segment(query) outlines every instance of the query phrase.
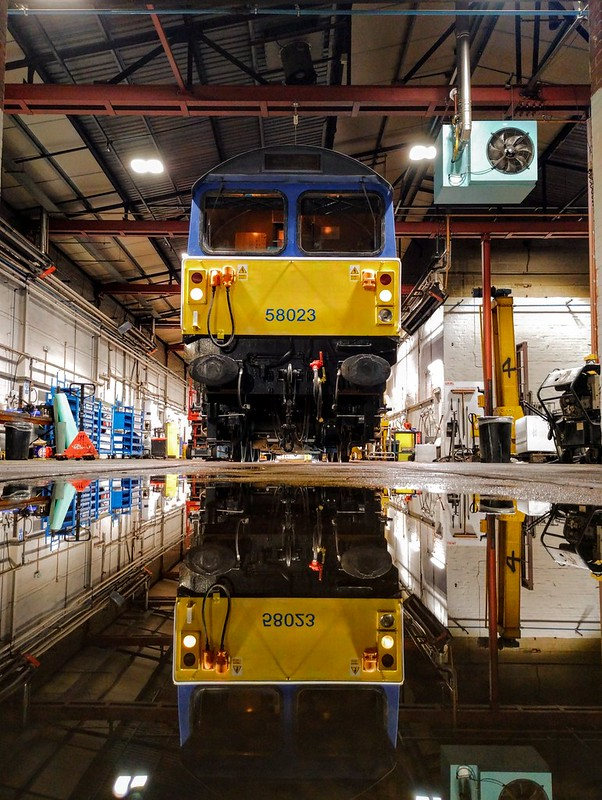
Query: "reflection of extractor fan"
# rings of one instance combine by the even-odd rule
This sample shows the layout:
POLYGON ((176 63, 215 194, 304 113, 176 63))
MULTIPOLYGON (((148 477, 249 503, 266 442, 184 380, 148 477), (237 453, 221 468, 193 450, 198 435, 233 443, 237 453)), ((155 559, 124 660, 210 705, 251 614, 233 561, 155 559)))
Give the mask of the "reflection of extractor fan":
POLYGON ((470 141, 460 155, 454 158, 454 130, 452 125, 444 125, 437 141, 437 153, 434 171, 434 201, 440 204, 501 204, 521 202, 535 186, 537 179, 537 122, 532 120, 508 121, 480 121, 473 121, 470 141))
POLYGON ((513 746, 467 745, 443 745, 441 751, 442 781, 449 781, 449 800, 553 800, 552 785, 552 776, 546 763, 533 747, 513 746))
POLYGON ((527 132, 515 127, 511 128, 503 128, 493 133, 487 145, 487 157, 493 169, 508 175, 512 175, 524 172, 530 165, 535 153, 533 141, 527 132))
POLYGON ((520 778, 509 782, 501 791, 498 800, 549 800, 549 796, 543 786, 530 779, 520 778))

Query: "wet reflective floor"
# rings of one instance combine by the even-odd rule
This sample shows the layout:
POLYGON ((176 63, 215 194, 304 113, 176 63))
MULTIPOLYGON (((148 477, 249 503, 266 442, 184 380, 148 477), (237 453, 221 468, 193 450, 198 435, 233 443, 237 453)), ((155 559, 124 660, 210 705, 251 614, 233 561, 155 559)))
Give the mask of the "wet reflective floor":
POLYGON ((258 797, 266 792, 277 798, 490 798, 494 800, 599 799, 602 780, 602 688, 600 616, 602 563, 602 470, 596 467, 479 464, 277 463, 249 464, 137 462, 127 474, 123 462, 43 465, 18 461, 0 476, 1 637, 0 700, 2 710, 0 798, 145 798, 258 797))

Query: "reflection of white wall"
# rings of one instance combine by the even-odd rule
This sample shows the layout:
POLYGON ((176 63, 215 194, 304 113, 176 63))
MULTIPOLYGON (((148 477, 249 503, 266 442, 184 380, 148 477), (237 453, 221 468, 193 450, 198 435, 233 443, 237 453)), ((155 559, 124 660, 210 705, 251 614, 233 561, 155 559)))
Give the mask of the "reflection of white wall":
POLYGON ((41 528, 39 519, 20 545, 11 547, 12 566, 8 559, 9 553, 7 546, 0 549, 0 606, 1 635, 6 647, 20 648, 28 644, 37 631, 59 630, 70 615, 84 612, 92 606, 93 600, 126 575, 142 574, 143 566, 182 540, 184 526, 184 507, 180 504, 168 513, 161 511, 151 520, 143 521, 139 510, 109 515, 91 524, 91 541, 69 542, 62 537, 34 536, 41 528))
MULTIPOLYGON (((521 631, 523 637, 572 637, 577 627, 583 636, 600 637, 599 585, 597 581, 584 570, 556 565, 536 537, 533 543, 534 591, 521 588, 521 631)), ((454 636, 486 636, 488 632, 486 622, 486 547, 484 539, 480 547, 458 542, 447 548, 447 598, 449 615, 459 627, 451 627, 454 636)))
MULTIPOLYGON (((486 541, 480 538, 479 524, 484 515, 470 510, 470 497, 461 497, 459 510, 462 517, 462 529, 471 535, 469 539, 454 536, 460 529, 457 513, 445 494, 438 495, 432 492, 414 497, 406 504, 396 503, 394 497, 388 511, 387 541, 402 584, 409 591, 417 595, 444 624, 448 624, 454 636, 487 637, 486 606, 486 541), (433 554, 445 562, 445 569, 437 569, 432 560, 433 554)), ((521 628, 523 637, 573 637, 577 628, 583 636, 600 637, 599 583, 585 570, 556 564, 539 541, 540 525, 533 543, 534 590, 521 589, 521 628)))
MULTIPOLYGON (((443 624, 447 624, 447 609, 445 583, 446 544, 435 527, 419 519, 392 503, 389 507, 389 516, 390 520, 387 530, 387 540, 394 563, 399 571, 400 580, 404 588, 418 596, 443 624)), ((409 504, 416 502, 414 497, 409 504)))

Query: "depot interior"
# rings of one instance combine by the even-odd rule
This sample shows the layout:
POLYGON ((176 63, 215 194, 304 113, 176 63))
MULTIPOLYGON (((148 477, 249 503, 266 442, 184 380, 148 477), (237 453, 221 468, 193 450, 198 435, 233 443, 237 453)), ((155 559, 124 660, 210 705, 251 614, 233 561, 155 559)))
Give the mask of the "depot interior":
MULTIPOLYGON (((78 4, 52 9, 41 1, 0 7, 4 88, 0 234, 0 439, 3 454, 0 696, 6 718, 0 738, 13 766, 0 777, 1 798, 166 797, 257 796, 258 775, 244 773, 237 786, 234 734, 245 730, 244 703, 269 726, 273 698, 215 707, 207 729, 229 754, 229 773, 200 779, 181 761, 171 673, 173 606, 187 542, 201 524, 218 524, 216 493, 242 520, 258 500, 242 500, 236 483, 215 489, 216 478, 178 478, 204 462, 181 461, 192 432, 189 378, 180 329, 180 274, 193 182, 215 165, 247 150, 274 144, 314 145, 339 150, 370 166, 392 184, 404 292, 398 359, 386 387, 387 410, 372 448, 347 466, 362 471, 363 457, 392 469, 435 465, 442 471, 473 465, 472 489, 406 488, 396 476, 380 490, 358 489, 324 500, 318 478, 306 478, 304 503, 266 487, 284 531, 294 516, 335 506, 357 522, 369 509, 388 543, 407 605, 404 670, 393 769, 359 789, 323 772, 347 746, 341 732, 315 740, 331 758, 295 785, 294 796, 571 800, 599 797, 602 778, 600 634, 602 504, 597 261, 602 239, 602 26, 598 4, 563 2, 244 4, 78 4), (69 483, 75 517, 54 531, 47 518, 53 477, 65 471, 37 414, 48 415, 66 387, 76 408, 94 408, 100 420, 96 482, 69 483), (486 413, 501 438, 512 420, 508 470, 534 468, 546 489, 513 498, 480 483, 496 456, 481 465, 477 417, 486 413), (486 161, 492 130, 510 123, 520 141, 518 182, 486 161), (463 124, 474 181, 468 187, 455 177, 450 140, 441 134, 453 124, 463 124), (498 541, 498 614, 488 611, 488 543, 498 541), (583 502, 565 496, 573 478, 586 470, 591 491, 583 502), (133 158, 162 162, 141 174, 131 170, 133 158), (413 146, 435 147, 434 158, 410 159, 413 146), (194 87, 212 89, 196 107, 186 93, 194 87), (37 467, 26 481, 19 469, 25 458, 37 467), (558 412, 559 388, 569 398, 558 412), (549 478, 561 461, 563 478, 549 478), (557 425, 564 412, 574 421, 557 425)), ((292 796, 285 769, 274 795, 292 796)), ((323 565, 309 537, 308 557, 323 565)), ((336 718, 346 700, 327 711, 336 718)))

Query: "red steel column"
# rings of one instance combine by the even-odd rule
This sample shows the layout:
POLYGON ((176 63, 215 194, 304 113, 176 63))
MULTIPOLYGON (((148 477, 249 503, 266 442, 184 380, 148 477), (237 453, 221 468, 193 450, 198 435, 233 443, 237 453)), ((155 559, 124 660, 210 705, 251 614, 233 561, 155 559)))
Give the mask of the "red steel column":
POLYGON ((486 566, 487 596, 489 660, 489 698, 491 710, 499 710, 499 677, 497 611, 498 606, 497 593, 497 570, 496 547, 496 524, 494 515, 487 514, 486 518, 487 530, 487 557, 486 566))
MULTIPOLYGON (((590 277, 590 302, 595 305, 596 313, 592 313, 592 329, 593 351, 600 356, 602 348, 597 322, 602 313, 599 296, 596 287, 601 284, 595 253, 602 254, 602 2, 589 3, 590 57, 591 91, 591 168, 588 172, 589 179, 593 181, 593 207, 590 211, 590 229, 593 229, 593 235, 590 239, 590 269, 593 273, 590 277)), ((602 258, 598 258, 598 264, 602 263, 602 258)))
POLYGON ((493 411, 493 389, 492 366, 492 317, 491 294, 491 243, 489 234, 483 234, 481 241, 482 263, 482 297, 483 303, 482 336, 484 394, 485 405, 484 410, 486 415, 491 415, 493 411))

